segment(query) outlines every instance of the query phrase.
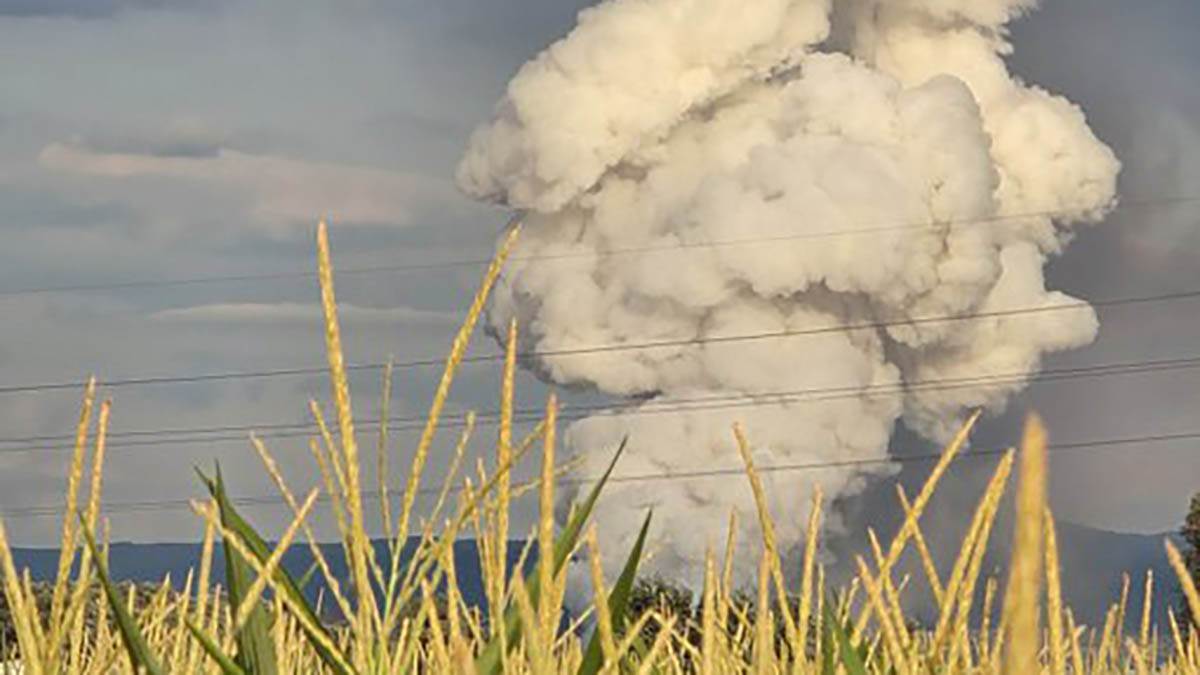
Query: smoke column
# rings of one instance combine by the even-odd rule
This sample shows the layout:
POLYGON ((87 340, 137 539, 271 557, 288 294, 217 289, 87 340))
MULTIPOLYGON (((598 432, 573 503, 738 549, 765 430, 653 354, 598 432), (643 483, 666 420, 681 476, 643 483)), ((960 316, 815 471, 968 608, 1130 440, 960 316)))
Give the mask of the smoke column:
MULTIPOLYGON (((1077 105, 1010 76, 1003 57, 1010 50, 1005 25, 1036 5, 1030 0, 611 0, 581 12, 575 30, 520 68, 490 123, 474 132, 457 182, 469 195, 523 212, 526 229, 491 306, 491 323, 502 334, 512 316, 520 320, 524 351, 550 352, 665 341, 678 346, 541 357, 528 364, 548 380, 639 400, 622 413, 595 415, 568 428, 566 441, 586 458, 577 475, 596 476, 624 436, 630 443, 617 474, 657 474, 740 467, 730 426, 743 422, 759 465, 886 459, 889 438, 898 420, 931 440, 943 441, 971 407, 998 411, 1022 384, 922 387, 919 382, 1037 373, 1045 353, 1084 346, 1094 340, 1098 324, 1092 309, 1003 315, 1003 311, 1061 304, 1073 299, 1045 287, 1043 266, 1069 243, 1073 227, 1099 222, 1115 203, 1118 159, 1092 132, 1077 105), (932 322, 927 318, 1000 312, 987 319, 932 322), (837 396, 779 397, 812 389, 837 389, 837 396), (750 339, 721 339, 807 331, 811 334, 750 339), (865 324, 880 327, 814 332, 828 327, 865 324), (685 402, 695 410, 655 414, 685 402)), ((687 583, 699 583, 706 548, 721 549, 730 510, 739 511, 741 563, 753 560, 760 547, 752 495, 743 477, 612 484, 602 498, 596 522, 611 566, 628 551, 647 506, 656 507, 650 567, 687 583)), ((885 461, 877 466, 764 475, 783 548, 802 542, 808 500, 816 483, 831 497, 854 496, 869 478, 894 471, 885 461)))

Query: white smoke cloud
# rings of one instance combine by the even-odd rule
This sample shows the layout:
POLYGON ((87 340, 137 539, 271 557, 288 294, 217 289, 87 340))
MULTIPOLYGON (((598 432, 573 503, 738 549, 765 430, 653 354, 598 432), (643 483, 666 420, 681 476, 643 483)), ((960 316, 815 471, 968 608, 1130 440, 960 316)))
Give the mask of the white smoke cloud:
MULTIPOLYGON (((582 13, 577 30, 526 65, 513 80, 493 122, 476 131, 459 171, 460 186, 470 194, 527 212, 520 247, 494 298, 491 321, 500 328, 515 316, 521 321, 526 350, 561 352, 605 345, 669 342, 670 347, 545 356, 533 364, 550 380, 648 400, 623 414, 599 415, 572 425, 566 441, 586 455, 578 474, 596 476, 622 437, 630 440, 619 474, 671 473, 740 466, 730 426, 743 422, 759 465, 886 460, 889 437, 898 419, 931 439, 943 440, 968 408, 1000 409, 1020 385, 937 388, 913 386, 931 380, 1034 373, 1045 353, 1088 344, 1098 328, 1091 309, 1011 315, 1006 310, 1061 304, 1071 299, 1045 289, 1042 266, 1068 243, 1072 226, 1100 220, 1113 205, 1119 164, 1072 103, 1009 76, 1004 24, 1033 6, 1032 0, 670 0, 610 0, 582 13), (924 318, 974 313, 994 314, 985 320, 930 322, 924 318), (837 389, 838 396, 780 397, 815 389, 837 389), (848 331, 821 329, 866 323, 882 326, 848 331)), ((611 484, 602 498, 597 519, 604 547, 615 562, 630 546, 646 506, 655 506, 652 567, 694 584, 698 580, 706 548, 720 546, 730 509, 740 512, 740 556, 758 555, 752 496, 744 480, 725 478, 611 484)), ((767 474, 768 496, 785 548, 800 542, 808 499, 817 483, 833 498, 856 495, 867 476, 892 470, 882 461, 874 466, 767 474)))

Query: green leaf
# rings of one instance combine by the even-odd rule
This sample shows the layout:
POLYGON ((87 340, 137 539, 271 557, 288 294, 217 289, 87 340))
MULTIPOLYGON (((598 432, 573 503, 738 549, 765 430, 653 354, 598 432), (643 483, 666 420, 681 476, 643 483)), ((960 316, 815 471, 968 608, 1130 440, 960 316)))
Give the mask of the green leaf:
MULTIPOLYGON (((631 550, 621 574, 610 593, 608 600, 608 608, 614 633, 619 636, 624 630, 627 618, 627 607, 636 576, 652 517, 652 511, 646 517, 634 546, 631 550)), ((578 671, 579 675, 593 675, 599 672, 603 665, 603 655, 598 632, 594 632, 584 653, 584 657, 578 671)))
MULTIPOLYGON (((568 522, 556 539, 553 554, 553 571, 556 575, 562 568, 570 554, 575 548, 581 535, 583 527, 595 506, 601 492, 627 445, 627 438, 622 441, 608 467, 580 507, 574 510, 568 522)), ((476 661, 476 671, 480 673, 492 674, 501 672, 503 657, 499 636, 495 636, 486 646, 476 661)), ((516 607, 510 604, 505 610, 504 621, 504 631, 505 643, 510 651, 519 642, 521 634, 521 624, 519 612, 516 607)), ((525 582, 531 603, 536 607, 541 596, 536 568, 527 577, 525 582)), ((539 560, 539 564, 545 564, 546 560, 539 560)))
POLYGON ((296 583, 297 588, 302 589, 307 588, 315 576, 315 575, 319 568, 319 563, 314 562, 299 579, 296 583))
POLYGON ((220 667, 226 675, 246 675, 246 671, 241 668, 236 662, 223 652, 214 640, 189 617, 185 617, 184 620, 187 627, 193 636, 220 667))
MULTIPOLYGON (((863 654, 853 645, 846 627, 839 623, 831 608, 832 602, 826 602, 824 622, 827 634, 831 639, 826 643, 832 645, 835 641, 838 647, 839 660, 847 675, 866 675, 867 671, 863 654)), ((823 672, 834 673, 834 669, 831 658, 826 660, 823 672)), ((832 651, 826 651, 827 657, 832 651)))
POLYGON ((574 513, 563 530, 555 545, 555 571, 560 570, 570 554, 575 548, 581 535, 583 527, 593 510, 603 488, 607 482, 626 447, 628 438, 622 440, 609 465, 584 502, 574 513))
MULTIPOLYGON (((354 671, 349 664, 349 659, 343 654, 332 652, 323 645, 338 643, 325 628, 316 612, 302 590, 303 585, 296 582, 282 566, 278 566, 273 577, 277 589, 287 595, 291 601, 290 611, 297 609, 308 620, 299 622, 301 627, 314 650, 326 665, 339 675, 352 675, 354 671)), ((218 496, 225 494, 223 484, 218 482, 221 478, 218 471, 217 480, 211 479, 201 472, 196 471, 219 505, 223 500, 222 521, 226 528, 235 533, 260 564, 265 563, 271 553, 270 546, 237 511, 229 500, 218 496)))
MULTIPOLYGON (((245 623, 235 635, 237 646, 236 662, 245 671, 259 675, 277 675, 277 660, 269 631, 270 619, 261 603, 252 609, 245 623)), ((225 560, 227 589, 229 596, 229 606, 236 609, 240 606, 254 580, 255 571, 236 549, 226 540, 223 547, 225 560)), ((217 503, 222 524, 236 534, 240 534, 232 526, 234 518, 230 502, 218 464, 213 482, 210 488, 217 503)))
POLYGON ((101 556, 92 533, 80 514, 81 529, 91 553, 92 559, 122 637, 125 646, 135 671, 143 670, 150 675, 163 675, 165 671, 151 652, 140 630, 126 609, 119 592, 112 582, 105 562, 101 556))

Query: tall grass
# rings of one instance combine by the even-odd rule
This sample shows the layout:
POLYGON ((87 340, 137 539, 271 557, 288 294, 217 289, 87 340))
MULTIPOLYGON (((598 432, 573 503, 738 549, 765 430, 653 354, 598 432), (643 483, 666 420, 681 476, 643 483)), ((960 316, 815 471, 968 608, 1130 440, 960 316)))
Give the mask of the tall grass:
MULTIPOLYGON (((843 593, 829 588, 815 554, 824 504, 818 491, 810 507, 772 514, 748 446, 753 429, 732 428, 755 499, 762 538, 756 599, 748 604, 732 585, 735 521, 724 551, 709 551, 699 612, 681 617, 660 606, 633 612, 629 603, 650 519, 630 552, 618 578, 605 578, 601 547, 589 522, 597 498, 624 448, 614 448, 610 469, 559 528, 554 521, 555 480, 563 468, 557 460, 557 401, 551 396, 541 423, 524 439, 514 439, 512 419, 518 326, 510 325, 500 389, 500 421, 493 460, 464 471, 463 453, 474 431, 472 416, 457 442, 451 469, 430 512, 416 521, 416 499, 455 374, 519 228, 514 223, 488 271, 455 338, 394 513, 384 492, 379 514, 390 542, 385 555, 377 555, 366 530, 360 453, 342 349, 327 231, 322 223, 318 237, 318 264, 335 427, 317 402, 310 403, 315 428, 310 446, 322 478, 319 486, 298 492, 287 484, 266 444, 249 439, 293 517, 272 546, 255 530, 230 501, 219 472, 202 478, 210 495, 191 504, 207 528, 200 558, 178 594, 166 582, 148 604, 121 593, 109 580, 100 505, 109 402, 96 406, 96 383, 86 387, 68 476, 58 571, 49 608, 40 610, 29 573, 15 568, 5 529, 0 521, 0 577, 18 638, 13 656, 25 674, 138 672, 205 673, 727 673, 1200 673, 1200 634, 1174 619, 1161 631, 1150 624, 1155 585, 1148 576, 1142 594, 1140 632, 1124 634, 1129 591, 1116 601, 1103 627, 1081 627, 1062 599, 1054 519, 1047 506, 1046 434, 1037 418, 1030 418, 1020 447, 1002 458, 978 503, 948 576, 942 578, 920 525, 931 498, 965 443, 977 416, 967 421, 913 499, 897 490, 903 525, 887 543, 870 532, 870 549, 853 560, 858 574, 843 593), (329 626, 280 563, 283 552, 299 539, 309 548, 331 604, 347 619, 343 626, 329 626), (1012 543, 1007 579, 983 575, 983 563, 1002 498, 1012 487, 1015 469, 1016 519, 1012 543), (528 492, 537 492, 538 524, 520 558, 538 557, 529 575, 507 565, 512 503, 528 492), (809 524, 797 596, 788 594, 774 523, 800 517, 809 524), (456 574, 454 541, 464 535, 476 539, 487 609, 467 605, 456 574), (581 557, 592 581, 592 606, 575 626, 562 627, 568 560, 581 557), (319 500, 329 503, 350 577, 336 577, 308 522, 319 500), (936 622, 918 628, 906 610, 905 596, 916 583, 927 585, 937 603, 936 622), (540 455, 539 479, 529 485, 512 484, 511 469, 532 455, 540 455), (924 580, 896 579, 900 557, 915 548, 924 580), (218 540, 224 544, 226 588, 212 585, 213 554, 218 540), (416 551, 400 554, 410 535, 417 537, 416 551)), ((1200 598, 1173 546, 1165 550, 1196 616, 1200 614, 1200 598)), ((376 445, 380 492, 386 490, 389 443, 384 422, 376 445)), ((390 368, 385 376, 381 409, 386 420, 391 388, 390 368)))

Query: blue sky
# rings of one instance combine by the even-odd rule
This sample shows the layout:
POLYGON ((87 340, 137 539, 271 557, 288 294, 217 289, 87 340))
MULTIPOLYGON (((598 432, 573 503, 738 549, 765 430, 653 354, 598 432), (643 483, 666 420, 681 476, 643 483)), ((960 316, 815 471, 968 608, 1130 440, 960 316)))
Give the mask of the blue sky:
MULTIPOLYGON (((506 214, 474 204, 457 194, 450 176, 471 128, 485 118, 517 66, 570 28, 580 0, 398 0, 0 0, 0 290, 135 280, 297 272, 312 268, 312 234, 318 216, 332 216, 336 263, 349 268, 486 257, 506 214)), ((311 279, 1 296, 0 385, 78 380, 91 371, 105 378, 320 365, 323 346, 311 279)), ((1015 26, 1013 67, 1029 80, 1066 94, 1085 108, 1096 131, 1125 162, 1121 194, 1129 202, 1200 194, 1200 49, 1194 45, 1200 10, 1193 0, 1046 0, 1045 9, 1015 26)), ((1086 298, 1113 298, 1200 288, 1198 208, 1192 206, 1123 209, 1082 237, 1049 271, 1054 285, 1086 298)), ((1200 488, 1200 455, 1194 441, 1068 455, 1054 462, 1054 500, 1060 517, 1110 529, 1159 531, 1175 527, 1191 493, 1200 488)), ((1015 439, 1021 413, 1032 406, 1046 414, 1056 439, 1067 441, 1194 431, 1199 373, 1181 371, 1037 385, 1004 416, 987 422, 981 442, 994 445, 1015 439)), ((415 273, 344 276, 339 283, 352 361, 420 359, 442 353, 476 281, 478 269, 457 268, 415 273)), ((326 395, 321 377, 114 389, 114 431, 304 422, 307 398, 326 395)), ((242 495, 273 493, 246 442, 113 448, 106 480, 110 502, 174 499, 197 494, 190 467, 220 459, 242 495)), ((1200 341, 1200 304, 1105 310, 1097 345, 1053 360, 1051 367, 1193 356, 1200 341)), ((49 504, 59 499, 67 455, 63 452, 3 452, 33 445, 0 443, 0 509, 49 504)), ((4 394, 0 410, 0 438, 67 433, 76 413, 76 392, 4 394)), ((194 518, 185 512, 114 515, 115 539, 180 540, 195 537, 194 518)), ((398 376, 394 415, 418 415, 429 400, 434 374, 407 370, 398 376)), ((468 370, 453 394, 455 410, 491 408, 494 368, 468 370)), ((312 480, 302 439, 272 441, 286 470, 300 483, 312 480)), ((44 544, 53 540, 53 519, 20 519, 8 524, 17 543, 44 544)), ((357 377, 359 413, 373 415, 378 387, 373 374, 357 377)), ((949 511, 968 497, 979 476, 966 467, 945 500, 949 511)), ((530 377, 522 378, 525 402, 533 405, 545 390, 530 377)), ((898 452, 928 450, 900 435, 898 452)), ((412 437, 400 433, 400 467, 412 437)), ((264 508, 259 517, 274 523, 283 514, 264 508)), ((474 349, 489 353, 494 347, 481 335, 474 349)))

